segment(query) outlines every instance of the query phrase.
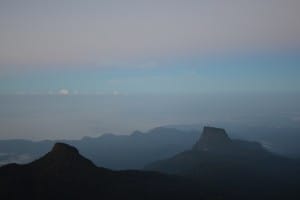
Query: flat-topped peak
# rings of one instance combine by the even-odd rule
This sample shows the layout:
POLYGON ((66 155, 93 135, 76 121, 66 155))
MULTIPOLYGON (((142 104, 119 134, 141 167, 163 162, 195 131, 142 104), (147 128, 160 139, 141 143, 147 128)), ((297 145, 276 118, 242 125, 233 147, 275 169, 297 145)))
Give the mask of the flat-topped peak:
POLYGON ((204 150, 206 151, 211 150, 215 150, 220 149, 231 144, 231 140, 224 129, 212 127, 204 127, 202 134, 200 138, 196 144, 194 145, 194 149, 200 150, 204 150))
POLYGON ((207 127, 204 127, 201 138, 205 139, 207 138, 212 139, 219 138, 230 139, 227 134, 225 130, 221 128, 209 127, 205 126, 207 127))
POLYGON ((226 131, 222 128, 220 128, 209 126, 204 126, 203 131, 226 131))

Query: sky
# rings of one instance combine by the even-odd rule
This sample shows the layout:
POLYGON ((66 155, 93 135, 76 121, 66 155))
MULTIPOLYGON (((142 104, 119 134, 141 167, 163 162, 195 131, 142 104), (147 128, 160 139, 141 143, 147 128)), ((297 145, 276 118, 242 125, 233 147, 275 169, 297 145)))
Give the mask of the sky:
POLYGON ((210 124, 218 126, 229 123, 230 126, 283 128, 285 133, 288 128, 295 127, 299 130, 300 109, 299 105, 300 91, 300 0, 83 0, 0 0, 0 139, 23 138, 36 140, 47 139, 78 139, 84 136, 97 136, 109 132, 120 134, 127 134, 135 130, 146 131, 154 127, 172 124, 210 124))
POLYGON ((178 95, 227 92, 300 92, 300 24, 299 15, 300 1, 296 0, 235 0, 184 0, 138 0, 87 0, 83 1, 75 0, 0 0, 0 94, 109 94, 113 95, 148 94, 174 94, 178 95))

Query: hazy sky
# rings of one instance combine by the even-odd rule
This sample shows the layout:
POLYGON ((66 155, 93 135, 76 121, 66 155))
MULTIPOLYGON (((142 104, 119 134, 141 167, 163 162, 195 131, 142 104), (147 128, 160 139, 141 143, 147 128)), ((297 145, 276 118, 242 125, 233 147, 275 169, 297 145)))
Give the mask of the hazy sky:
MULTIPOLYGON (((77 96, 39 95, 2 95, 0 99, 0 139, 22 138, 38 140, 45 139, 77 139, 87 136, 95 137, 105 133, 128 134, 136 130, 146 131, 155 127, 173 124, 195 124, 208 125, 225 128, 229 131, 233 128, 242 127, 244 131, 238 132, 242 135, 247 128, 255 128, 259 127, 259 133, 263 133, 267 127, 278 131, 284 135, 288 134, 288 129, 295 129, 298 136, 299 135, 300 125, 300 95, 288 94, 207 94, 205 95, 131 95, 126 96, 122 95, 118 96, 104 95, 100 96, 88 95, 77 96)), ((257 131, 252 134, 258 134, 257 131)))
POLYGON ((0 93, 63 93, 103 93, 108 94, 153 93, 192 93, 230 91, 300 91, 300 57, 300 0, 186 0, 182 1, 176 0, 83 0, 0 0, 0 93))

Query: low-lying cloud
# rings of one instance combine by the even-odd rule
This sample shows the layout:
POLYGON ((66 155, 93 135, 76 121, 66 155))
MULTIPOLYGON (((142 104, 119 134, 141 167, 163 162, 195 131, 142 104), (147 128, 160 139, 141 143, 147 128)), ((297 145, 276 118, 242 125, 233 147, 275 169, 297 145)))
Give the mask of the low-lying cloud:
POLYGON ((27 163, 33 160, 34 158, 33 159, 32 155, 28 154, 21 154, 5 153, 0 153, 0 166, 11 163, 15 163, 22 164, 27 163))

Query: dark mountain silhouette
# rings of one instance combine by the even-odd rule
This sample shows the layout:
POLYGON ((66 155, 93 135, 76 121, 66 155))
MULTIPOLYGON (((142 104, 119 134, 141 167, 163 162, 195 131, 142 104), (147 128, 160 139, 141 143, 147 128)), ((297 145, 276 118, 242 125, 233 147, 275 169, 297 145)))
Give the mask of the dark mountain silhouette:
POLYGON ((86 137, 80 140, 45 141, 35 142, 23 140, 4 140, 0 141, 0 153, 5 153, 8 155, 0 155, 0 163, 15 162, 29 162, 43 155, 53 146, 55 142, 62 142, 70 144, 79 149, 84 156, 92 160, 97 165, 119 170, 124 169, 142 169, 147 164, 154 161, 167 158, 174 155, 179 152, 183 151, 191 146, 197 138, 200 132, 196 131, 182 131, 172 128, 159 127, 151 130, 145 133, 138 131, 133 132, 131 135, 121 135, 105 134, 102 136, 96 138, 86 137))
POLYGON ((51 151, 41 158, 31 163, 33 167, 33 168, 42 169, 45 171, 50 172, 58 172, 59 170, 63 170, 67 169, 70 173, 70 170, 88 170, 92 169, 97 167, 89 160, 80 155, 78 151, 75 147, 62 143, 56 143, 52 149, 51 151))
MULTIPOLYGON (((0 140, 0 166, 6 164, 13 162, 20 163, 28 163, 42 156, 57 142, 62 142, 70 144, 79 149, 84 156, 90 159, 97 165, 117 170, 126 169, 142 169, 147 164, 159 160, 166 159, 191 147, 199 137, 199 131, 203 125, 168 125, 170 126, 156 128, 144 133, 139 131, 135 131, 130 135, 121 135, 105 134, 99 137, 85 137, 79 140, 63 140, 59 141, 47 140, 41 141, 19 140, 0 140)), ((294 128, 272 128, 260 127, 250 128, 246 126, 233 126, 229 124, 223 124, 230 129, 230 137, 248 140, 260 141, 264 147, 268 148, 268 150, 292 157, 296 158, 300 158, 299 134, 299 130, 294 128)))
MULTIPOLYGON (((271 151, 281 155, 287 156, 293 158, 300 158, 300 147, 299 143, 300 139, 299 128, 298 126, 269 126, 264 124, 252 126, 251 125, 235 123, 225 122, 218 122, 218 125, 222 127, 226 127, 227 130, 230 130, 230 138, 236 138, 244 140, 257 141, 261 143, 264 147, 271 151)), ((203 128, 204 124, 192 124, 188 125, 169 125, 166 127, 186 131, 190 131, 199 130, 203 128)))
MULTIPOLYGON (((77 199, 207 199, 299 199, 300 178, 299 161, 294 160, 279 156, 264 149, 259 143, 239 140, 232 140, 223 129, 205 127, 201 136, 191 150, 185 151, 167 159, 150 164, 145 168, 153 172, 131 170, 121 171, 113 171, 102 167, 98 167, 92 162, 81 155, 75 147, 62 143, 56 143, 48 154, 26 165, 11 164, 0 167, 0 194, 2 199, 77 199)), ((155 138, 155 133, 160 134, 162 130, 166 135, 173 134, 172 129, 159 129, 150 134, 155 138)), ((135 132, 132 137, 143 137, 143 133, 135 132)), ((116 137, 111 134, 102 137, 116 137)))
POLYGON ((61 143, 57 143, 49 153, 37 160, 29 164, 24 165, 12 164, 6 165, 0 168, 0 191, 1 199, 11 200, 18 199, 45 200, 56 199, 60 200, 73 199, 140 199, 203 199, 204 197, 202 193, 199 189, 192 185, 192 182, 175 176, 165 175, 156 172, 126 171, 114 171, 104 168, 100 168, 96 166, 89 160, 80 155, 77 149, 66 144, 61 143))
POLYGON ((230 139, 225 130, 211 127, 205 127, 200 138, 191 150, 184 151, 168 159, 163 160, 147 165, 144 169, 159 171, 164 173, 175 174, 197 180, 200 184, 208 186, 211 190, 220 192, 231 199, 296 199, 300 197, 299 189, 300 187, 300 164, 298 161, 283 157, 270 152, 265 149, 258 143, 239 140, 234 140, 230 139))
POLYGON ((263 148, 263 147, 260 143, 241 140, 236 139, 232 140, 228 135, 224 129, 217 128, 211 127, 204 127, 203 131, 200 138, 193 147, 192 151, 193 150, 199 152, 207 152, 211 154, 223 155, 234 156, 234 155, 239 156, 243 156, 258 157, 264 155, 275 155, 267 150, 263 148))
POLYGON ((200 139, 194 146, 193 149, 201 151, 225 151, 232 146, 231 140, 226 133, 224 129, 215 128, 209 127, 204 127, 204 129, 200 139))

